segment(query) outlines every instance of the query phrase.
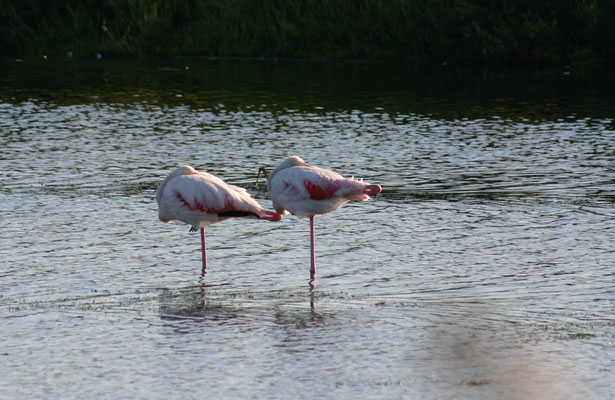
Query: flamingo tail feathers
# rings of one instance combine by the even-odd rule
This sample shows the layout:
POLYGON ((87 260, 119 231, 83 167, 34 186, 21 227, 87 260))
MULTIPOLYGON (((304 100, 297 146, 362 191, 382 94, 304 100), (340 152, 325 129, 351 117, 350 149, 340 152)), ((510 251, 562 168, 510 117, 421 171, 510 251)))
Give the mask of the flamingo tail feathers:
POLYGON ((259 216, 258 219, 266 220, 271 221, 279 221, 283 218, 282 217, 280 214, 270 211, 266 211, 265 209, 264 214, 264 215, 259 216))
POLYGON ((367 185, 363 188, 358 190, 353 191, 345 195, 344 198, 351 200, 362 201, 366 201, 370 199, 370 195, 373 196, 379 194, 382 190, 381 186, 376 184, 371 185, 367 185))
POLYGON ((378 194, 381 193, 382 189, 380 185, 374 184, 370 184, 372 185, 368 185, 363 189, 362 193, 368 195, 368 196, 371 195, 373 196, 378 194))

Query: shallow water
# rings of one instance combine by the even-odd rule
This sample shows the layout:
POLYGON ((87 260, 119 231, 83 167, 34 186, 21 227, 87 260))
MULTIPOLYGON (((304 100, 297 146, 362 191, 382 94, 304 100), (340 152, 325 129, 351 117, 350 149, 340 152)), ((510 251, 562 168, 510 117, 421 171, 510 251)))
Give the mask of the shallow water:
POLYGON ((321 398, 524 399, 615 398, 615 250, 615 136, 613 83, 599 71, 456 71, 441 67, 418 71, 384 64, 276 62, 171 59, 145 62, 54 60, 2 61, 0 79, 0 223, 0 398, 321 398), (209 270, 204 280, 200 275, 200 239, 183 224, 158 222, 154 195, 159 181, 175 167, 186 163, 244 187, 266 208, 272 207, 264 184, 255 184, 258 166, 275 167, 284 156, 298 154, 308 162, 383 185, 383 193, 369 202, 351 204, 316 219, 317 277, 314 290, 309 287, 309 221, 289 216, 278 222, 231 220, 207 228, 209 270))

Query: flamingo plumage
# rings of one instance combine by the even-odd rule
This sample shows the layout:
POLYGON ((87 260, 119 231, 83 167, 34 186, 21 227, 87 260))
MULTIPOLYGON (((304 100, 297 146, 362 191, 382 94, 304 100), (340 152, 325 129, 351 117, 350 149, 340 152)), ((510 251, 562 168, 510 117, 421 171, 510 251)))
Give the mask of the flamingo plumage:
POLYGON ((158 187, 156 198, 158 205, 159 219, 165 223, 175 219, 191 225, 191 232, 201 230, 202 266, 204 275, 207 266, 206 259, 205 227, 233 217, 249 217, 272 221, 281 221, 281 215, 264 209, 253 199, 245 189, 227 183, 214 175, 196 170, 192 167, 187 165, 176 169, 168 175, 158 187))
POLYGON ((382 189, 380 185, 367 183, 353 178, 347 179, 335 172, 308 164, 298 156, 291 156, 282 161, 278 167, 271 173, 268 179, 268 185, 274 208, 278 214, 291 213, 298 217, 310 217, 310 234, 311 262, 310 277, 312 282, 315 277, 315 251, 314 228, 314 217, 337 210, 349 201, 367 201, 371 196, 379 194, 382 189))

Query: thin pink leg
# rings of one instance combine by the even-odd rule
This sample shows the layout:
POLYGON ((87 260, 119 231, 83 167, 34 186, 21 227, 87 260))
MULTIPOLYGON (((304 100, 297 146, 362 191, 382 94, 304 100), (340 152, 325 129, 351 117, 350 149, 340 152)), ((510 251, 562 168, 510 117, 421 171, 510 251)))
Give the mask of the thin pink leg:
POLYGON ((316 269, 315 266, 315 245, 314 224, 314 216, 310 216, 310 227, 311 233, 310 231, 311 253, 311 261, 310 278, 312 282, 315 278, 316 269))
POLYGON ((202 274, 205 275, 206 273, 207 263, 206 250, 205 233, 204 228, 201 228, 201 235, 202 255, 202 274))

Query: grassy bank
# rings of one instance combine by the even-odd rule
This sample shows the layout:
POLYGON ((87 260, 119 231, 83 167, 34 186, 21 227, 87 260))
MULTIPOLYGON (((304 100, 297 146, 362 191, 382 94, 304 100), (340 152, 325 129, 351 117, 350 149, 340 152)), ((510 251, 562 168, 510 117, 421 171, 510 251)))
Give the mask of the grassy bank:
POLYGON ((552 63, 597 60, 609 63, 615 60, 615 1, 609 0, 432 0, 264 0, 260 1, 246 0, 0 0, 0 52, 13 55, 47 54, 72 52, 76 54, 137 55, 171 54, 176 55, 369 59, 391 59, 422 62, 475 63, 552 63))

